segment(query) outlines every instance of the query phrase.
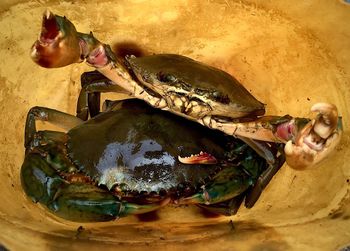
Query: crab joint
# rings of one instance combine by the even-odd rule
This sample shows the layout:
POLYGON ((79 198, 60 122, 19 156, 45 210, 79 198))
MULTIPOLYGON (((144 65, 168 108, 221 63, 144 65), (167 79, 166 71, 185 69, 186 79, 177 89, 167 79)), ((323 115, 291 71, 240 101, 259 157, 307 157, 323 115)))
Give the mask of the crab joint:
POLYGON ((208 153, 204 152, 201 151, 199 154, 193 155, 193 154, 189 157, 184 157, 178 156, 178 159, 181 163, 186 164, 215 164, 217 163, 217 159, 215 157, 208 153))

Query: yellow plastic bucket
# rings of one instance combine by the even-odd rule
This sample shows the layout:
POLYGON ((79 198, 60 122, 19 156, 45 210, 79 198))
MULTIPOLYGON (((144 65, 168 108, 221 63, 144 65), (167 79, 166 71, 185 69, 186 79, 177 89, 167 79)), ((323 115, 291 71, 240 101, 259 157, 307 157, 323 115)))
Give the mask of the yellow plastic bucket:
POLYGON ((10 250, 81 250, 85 248, 91 250, 237 250, 341 250, 350 244, 350 208, 349 204, 350 152, 349 144, 350 64, 350 6, 344 1, 284 1, 182 0, 178 1, 166 0, 149 1, 143 0, 117 1, 60 1, 38 0, 25 1, 7 0, 0 3, 0 101, 1 114, 0 153, 0 243, 10 250), (83 32, 93 31, 96 37, 116 47, 141 48, 144 53, 175 53, 185 55, 225 70, 235 76, 260 100, 267 104, 267 113, 277 115, 312 116, 309 110, 312 104, 321 101, 335 103, 343 117, 344 133, 341 143, 327 159, 310 170, 296 171, 285 165, 273 179, 256 205, 250 210, 243 208, 234 217, 209 217, 198 208, 190 206, 182 207, 169 206, 161 210, 151 219, 130 216, 114 222, 90 224, 81 224, 64 221, 53 216, 42 207, 29 201, 21 189, 19 174, 24 155, 23 138, 26 113, 33 106, 39 105, 57 109, 74 114, 76 101, 80 88, 80 73, 91 69, 83 64, 57 69, 44 69, 34 64, 29 57, 29 49, 39 33, 42 13, 47 8, 58 14, 67 16, 83 32))

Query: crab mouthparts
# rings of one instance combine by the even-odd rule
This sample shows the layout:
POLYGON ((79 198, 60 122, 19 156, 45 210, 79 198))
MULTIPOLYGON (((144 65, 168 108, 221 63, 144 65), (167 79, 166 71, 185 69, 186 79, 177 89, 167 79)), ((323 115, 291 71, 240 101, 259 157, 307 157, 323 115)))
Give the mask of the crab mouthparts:
POLYGON ((51 43, 58 37, 60 30, 59 26, 56 20, 55 15, 51 12, 47 10, 43 15, 42 28, 39 38, 39 40, 42 44, 46 44, 51 43))
POLYGON ((217 163, 217 159, 215 157, 208 153, 204 152, 201 151, 200 153, 195 155, 191 155, 190 157, 184 157, 178 156, 178 159, 181 163, 186 164, 215 164, 217 163))

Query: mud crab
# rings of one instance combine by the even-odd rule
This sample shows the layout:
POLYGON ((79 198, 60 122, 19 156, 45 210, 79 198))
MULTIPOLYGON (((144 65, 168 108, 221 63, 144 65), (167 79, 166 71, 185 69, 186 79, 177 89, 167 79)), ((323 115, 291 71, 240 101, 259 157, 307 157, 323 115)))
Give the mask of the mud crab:
POLYGON ((110 46, 101 42, 94 37, 92 33, 88 34, 77 32, 74 26, 66 17, 62 17, 46 11, 43 16, 42 29, 39 38, 32 47, 31 56, 36 63, 44 67, 62 67, 73 63, 85 61, 90 65, 94 67, 111 81, 100 81, 87 87, 84 92, 91 93, 122 90, 132 96, 145 101, 154 107, 169 111, 175 114, 197 122, 212 129, 218 129, 229 135, 238 137, 254 148, 257 152, 271 163, 275 162, 266 150, 266 146, 263 142, 274 142, 286 144, 284 150, 287 162, 292 167, 301 169, 319 162, 331 152, 339 142, 342 131, 341 119, 338 115, 337 109, 334 105, 326 103, 319 103, 312 106, 311 110, 318 113, 315 119, 294 118, 290 116, 263 116, 265 111, 264 105, 255 98, 235 79, 227 73, 215 68, 180 55, 155 55, 137 58, 132 56, 128 57, 123 61, 115 58, 110 46))
MULTIPOLYGON (((217 213, 228 215, 235 214, 246 196, 246 206, 250 206, 257 200, 253 187, 257 180, 268 168, 269 164, 244 142, 234 139, 219 131, 211 130, 196 123, 149 106, 143 101, 131 99, 122 101, 107 102, 104 111, 86 122, 72 115, 44 107, 33 107, 28 113, 25 130, 25 139, 26 155, 21 170, 21 181, 25 192, 33 201, 43 204, 56 215, 69 220, 81 222, 92 221, 107 221, 132 214, 140 214, 155 210, 171 202, 179 204, 195 204, 217 213), (37 131, 35 120, 47 121, 68 130, 67 133, 55 131, 37 131), (186 156, 197 152, 201 153, 185 159, 177 156, 186 156)), ((272 144, 270 148, 276 158, 279 168, 284 162, 284 155, 278 155, 278 144, 272 144)))

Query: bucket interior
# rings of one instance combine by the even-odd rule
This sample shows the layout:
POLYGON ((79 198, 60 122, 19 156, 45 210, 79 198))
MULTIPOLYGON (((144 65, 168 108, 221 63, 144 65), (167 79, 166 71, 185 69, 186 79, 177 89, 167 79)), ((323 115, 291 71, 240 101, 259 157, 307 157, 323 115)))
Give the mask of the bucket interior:
POLYGON ((350 33, 350 6, 343 1, 318 1, 314 0, 298 2, 282 1, 192 1, 188 0, 174 1, 159 0, 155 1, 136 0, 126 1, 51 1, 8 1, 0 4, 0 56, 0 105, 2 117, 0 121, 0 157, 1 161, 0 176, 0 221, 1 229, 0 242, 10 250, 28 250, 69 248, 75 250, 86 247, 93 249, 108 249, 123 248, 131 250, 142 250, 146 246, 155 250, 167 249, 220 250, 336 250, 350 244, 349 167, 350 156, 349 139, 349 91, 350 53, 349 41, 350 33), (99 40, 109 43, 118 54, 137 53, 147 55, 157 53, 172 53, 184 55, 224 70, 236 77, 253 95, 266 104, 267 114, 313 117, 309 107, 318 102, 327 102, 335 104, 343 118, 344 132, 341 143, 329 157, 313 168, 303 171, 296 171, 285 164, 273 179, 252 209, 241 208, 236 216, 229 217, 215 217, 194 206, 168 206, 149 216, 141 217, 130 216, 113 222, 88 224, 67 222, 54 216, 42 207, 31 202, 22 191, 19 175, 24 156, 23 136, 26 114, 32 106, 44 106, 74 114, 80 87, 80 74, 93 69, 82 63, 58 69, 44 69, 33 63, 29 55, 29 49, 39 34, 42 14, 46 9, 68 17, 82 33, 92 31, 99 40))

